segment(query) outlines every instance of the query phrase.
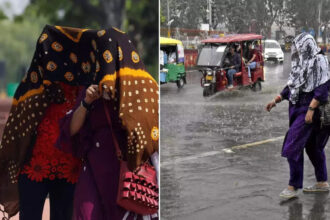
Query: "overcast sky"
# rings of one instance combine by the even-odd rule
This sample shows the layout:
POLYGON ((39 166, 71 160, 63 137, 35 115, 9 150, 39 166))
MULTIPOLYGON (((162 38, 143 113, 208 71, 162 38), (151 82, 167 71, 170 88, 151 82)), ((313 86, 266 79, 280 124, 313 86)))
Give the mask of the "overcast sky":
POLYGON ((29 3, 29 0, 0 0, 0 8, 3 9, 4 13, 9 17, 12 18, 13 15, 17 15, 21 14, 29 3))

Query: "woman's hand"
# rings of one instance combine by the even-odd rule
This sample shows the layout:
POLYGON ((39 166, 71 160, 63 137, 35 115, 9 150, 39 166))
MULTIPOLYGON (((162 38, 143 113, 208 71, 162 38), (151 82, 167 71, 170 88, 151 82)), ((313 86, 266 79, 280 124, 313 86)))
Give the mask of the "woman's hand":
POLYGON ((316 99, 314 97, 309 105, 309 107, 305 117, 305 123, 307 124, 311 124, 313 121, 314 110, 319 106, 319 101, 316 99))
POLYGON ((282 97, 281 95, 277 95, 272 101, 273 102, 268 103, 266 107, 266 109, 269 113, 270 112, 272 108, 276 106, 276 104, 281 102, 282 101, 282 97))
POLYGON ((87 104, 91 104, 94 101, 100 98, 101 96, 98 90, 98 85, 90 85, 86 90, 86 95, 84 100, 87 104))
POLYGON ((305 123, 307 124, 311 124, 313 121, 314 110, 308 110, 305 117, 305 123))
POLYGON ((266 111, 270 112, 272 108, 276 106, 276 104, 274 100, 272 102, 268 103, 266 107, 266 111))

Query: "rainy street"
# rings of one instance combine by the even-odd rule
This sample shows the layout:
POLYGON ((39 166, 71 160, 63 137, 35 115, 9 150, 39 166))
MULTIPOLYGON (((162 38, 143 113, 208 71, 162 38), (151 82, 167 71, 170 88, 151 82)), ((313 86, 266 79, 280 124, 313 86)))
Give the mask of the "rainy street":
MULTIPOLYGON (((161 208, 161 219, 193 219, 257 220, 262 219, 273 220, 330 219, 330 198, 328 194, 304 194, 300 191, 299 198, 284 203, 280 200, 278 194, 288 185, 289 173, 288 165, 285 158, 280 155, 283 139, 288 127, 288 101, 279 104, 269 113, 264 110, 266 104, 270 101, 284 88, 290 69, 289 54, 286 52, 284 64, 266 63, 264 69, 266 78, 261 92, 254 92, 249 89, 222 92, 208 98, 203 98, 200 83, 200 73, 195 70, 188 70, 187 77, 187 84, 179 91, 174 83, 161 85, 161 208)), ((305 156, 305 169, 304 186, 313 184, 315 180, 312 165, 305 156)), ((330 151, 328 143, 326 150, 327 158, 330 165, 330 151)))

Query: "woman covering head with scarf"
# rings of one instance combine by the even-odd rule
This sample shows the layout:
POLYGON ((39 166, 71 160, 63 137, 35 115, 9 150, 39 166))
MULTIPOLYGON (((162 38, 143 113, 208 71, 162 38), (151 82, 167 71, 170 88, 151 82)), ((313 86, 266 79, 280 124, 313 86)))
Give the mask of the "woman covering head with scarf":
MULTIPOLYGON (((146 71, 142 62, 132 43, 124 33, 117 29, 111 28, 97 32, 97 35, 86 39, 82 45, 86 50, 95 52, 97 64, 95 68, 96 74, 94 82, 84 89, 77 100, 76 105, 72 110, 68 111, 60 126, 62 131, 58 141, 58 146, 64 151, 83 159, 83 167, 75 190, 74 203, 74 220, 95 220, 150 219, 158 218, 157 214, 144 216, 123 209, 116 203, 119 180, 120 166, 112 132, 116 137, 124 157, 130 169, 134 170, 144 162, 150 161, 158 171, 158 141, 159 137, 158 128, 158 85, 151 75, 146 71), (111 128, 105 111, 109 113, 112 124, 111 128)), ((157 201, 152 198, 152 203, 158 207, 157 201)))
POLYGON ((72 220, 73 185, 78 181, 75 197, 74 208, 75 219, 130 219, 141 217, 120 208, 116 203, 116 195, 118 186, 119 162, 116 156, 110 129, 106 119, 104 105, 112 119, 114 131, 129 168, 133 169, 152 157, 157 170, 158 132, 158 86, 154 79, 146 72, 138 54, 126 34, 115 28, 100 30, 93 30, 46 25, 38 41, 35 53, 28 73, 22 81, 15 94, 11 110, 0 145, 0 205, 4 205, 4 210, 0 209, 11 217, 20 211, 20 219, 35 220, 41 219, 42 208, 48 192, 50 200, 51 219, 72 220), (73 123, 73 129, 70 128, 71 118, 77 115, 83 124, 73 123), (81 172, 81 162, 84 166, 81 172))
POLYGON ((290 169, 290 178, 288 187, 280 193, 280 197, 289 199, 298 196, 298 189, 303 188, 303 182, 304 148, 315 169, 316 184, 303 189, 304 192, 320 192, 329 191, 329 185, 327 182, 327 172, 324 148, 329 138, 329 134, 327 130, 321 129, 320 122, 320 115, 318 106, 327 101, 330 84, 330 77, 328 69, 328 60, 323 54, 312 36, 306 33, 302 33, 293 40, 292 49, 292 69, 286 86, 276 98, 266 106, 266 110, 269 111, 284 99, 289 101, 289 128, 284 141, 282 151, 282 156, 287 158, 290 169))

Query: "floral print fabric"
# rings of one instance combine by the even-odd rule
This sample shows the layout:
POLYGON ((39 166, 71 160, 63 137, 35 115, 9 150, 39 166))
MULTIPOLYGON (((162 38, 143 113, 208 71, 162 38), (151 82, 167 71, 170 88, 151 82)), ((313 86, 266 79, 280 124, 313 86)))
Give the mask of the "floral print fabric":
POLYGON ((60 132, 59 124, 59 120, 65 116, 66 112, 73 108, 78 91, 77 88, 62 83, 61 86, 65 94, 66 102, 59 104, 52 103, 46 111, 43 119, 37 129, 37 133, 38 133, 35 145, 33 149, 32 157, 28 164, 25 165, 21 173, 27 174, 29 179, 39 182, 46 178, 53 180, 56 178, 61 179, 65 178, 68 182, 73 183, 77 182, 81 165, 81 161, 70 154, 62 152, 54 146, 58 137, 60 132))

